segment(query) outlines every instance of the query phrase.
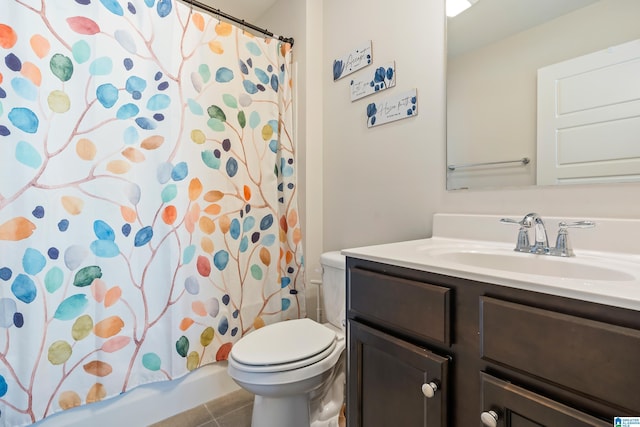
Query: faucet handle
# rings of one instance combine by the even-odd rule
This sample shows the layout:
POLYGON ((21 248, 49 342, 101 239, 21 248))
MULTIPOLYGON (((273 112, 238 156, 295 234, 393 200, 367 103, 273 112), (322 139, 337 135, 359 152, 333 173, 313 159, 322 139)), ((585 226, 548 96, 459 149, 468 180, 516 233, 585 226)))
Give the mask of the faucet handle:
POLYGON ((502 223, 520 225, 521 227, 525 227, 526 226, 523 220, 519 221, 511 218, 501 218, 500 221, 502 223))
POLYGON ((520 227, 518 234, 517 242, 516 247, 514 250, 520 252, 529 252, 530 246, 528 230, 531 226, 531 223, 527 224, 524 220, 519 221, 509 218, 501 218, 500 221, 502 223, 519 225, 520 227))
POLYGON ((511 218, 501 218, 499 222, 510 224, 517 224, 521 226, 521 227, 530 228, 534 227, 535 224, 542 221, 541 217, 536 213, 529 213, 524 216, 522 220, 519 221, 511 218))
POLYGON ((562 231, 562 229, 566 230, 568 228, 590 228, 595 227, 596 223, 592 221, 588 220, 583 220, 574 222, 570 223, 567 223, 563 221, 559 223, 559 226, 562 231))
POLYGON ((563 221, 559 223, 559 229, 556 241, 556 247, 552 250, 552 254, 559 256, 569 257, 574 255, 573 249, 572 249, 569 241, 568 228, 590 228, 595 227, 596 223, 592 221, 584 220, 568 223, 563 221))

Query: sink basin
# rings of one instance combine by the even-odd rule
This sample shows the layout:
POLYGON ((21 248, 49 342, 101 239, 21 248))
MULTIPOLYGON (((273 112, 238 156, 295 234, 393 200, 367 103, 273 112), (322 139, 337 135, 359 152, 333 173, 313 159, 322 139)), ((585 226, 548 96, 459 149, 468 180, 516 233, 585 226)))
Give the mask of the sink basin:
POLYGON ((429 255, 442 261, 474 267, 524 274, 550 276, 560 279, 567 279, 613 281, 627 281, 636 280, 635 276, 627 272, 622 268, 606 266, 601 264, 610 264, 603 260, 591 258, 564 258, 552 256, 522 253, 506 250, 482 249, 441 248, 428 251, 429 255))

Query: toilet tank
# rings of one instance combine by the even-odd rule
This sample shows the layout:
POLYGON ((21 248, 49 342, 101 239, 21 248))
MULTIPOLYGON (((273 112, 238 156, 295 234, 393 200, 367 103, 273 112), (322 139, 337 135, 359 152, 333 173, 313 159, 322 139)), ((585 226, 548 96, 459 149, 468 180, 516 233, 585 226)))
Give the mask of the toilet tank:
POLYGON ((338 251, 322 253, 320 259, 322 267, 322 295, 324 306, 325 317, 326 321, 341 329, 345 329, 346 281, 346 257, 338 251))

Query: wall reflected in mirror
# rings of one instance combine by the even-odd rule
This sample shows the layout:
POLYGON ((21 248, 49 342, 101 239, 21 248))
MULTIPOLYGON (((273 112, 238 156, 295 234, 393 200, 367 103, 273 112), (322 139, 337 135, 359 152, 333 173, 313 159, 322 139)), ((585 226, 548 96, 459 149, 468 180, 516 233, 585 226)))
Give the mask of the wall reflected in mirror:
MULTIPOLYGON (((640 179, 640 174, 627 167, 634 150, 624 149, 628 141, 615 142, 609 128, 597 124, 601 120, 590 116, 588 126, 581 122, 571 122, 577 110, 588 108, 602 115, 601 104, 609 102, 607 96, 612 91, 591 79, 581 78, 576 84, 550 86, 556 99, 548 102, 556 115, 568 104, 562 97, 570 86, 579 101, 572 101, 573 109, 565 109, 568 122, 552 123, 556 127, 552 137, 555 150, 538 150, 539 131, 538 70, 588 55, 607 51, 640 38, 640 0, 476 0, 471 6, 456 16, 447 19, 447 189, 474 189, 571 183, 617 182, 640 179), (608 173, 595 172, 593 176, 574 178, 560 176, 543 182, 537 176, 540 165, 565 163, 571 171, 576 161, 606 166, 608 173), (581 132, 565 131, 580 128, 581 132)), ((619 112, 626 120, 618 132, 635 135, 636 146, 640 132, 640 75, 639 60, 625 61, 624 72, 635 77, 616 90, 629 96, 622 104, 633 110, 619 112)), ((615 71, 605 76, 611 84, 620 85, 615 71)), ((640 171, 640 147, 637 162, 640 171)))

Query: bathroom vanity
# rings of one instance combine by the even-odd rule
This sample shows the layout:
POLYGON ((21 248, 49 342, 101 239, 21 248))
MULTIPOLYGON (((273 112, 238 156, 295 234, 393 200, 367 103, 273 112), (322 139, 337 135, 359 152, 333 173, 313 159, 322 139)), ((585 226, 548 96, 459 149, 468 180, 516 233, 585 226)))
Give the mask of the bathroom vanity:
MULTIPOLYGON (((578 249, 599 243, 595 236, 576 238, 575 258, 541 260, 542 255, 514 253, 508 239, 514 243, 514 229, 495 227, 497 241, 477 240, 479 230, 494 230, 493 222, 500 219, 490 217, 472 218, 456 215, 435 218, 433 239, 344 250, 347 257, 348 380, 347 417, 349 427, 402 426, 613 426, 614 417, 640 417, 640 257, 633 253, 609 253, 578 249), (517 270, 529 261, 536 266, 534 271, 523 273, 517 270), (468 228, 464 221, 479 220, 487 225, 468 228), (499 256, 506 257, 507 265, 499 264, 499 256)), ((597 221, 608 232, 629 229, 606 221, 597 221)))

